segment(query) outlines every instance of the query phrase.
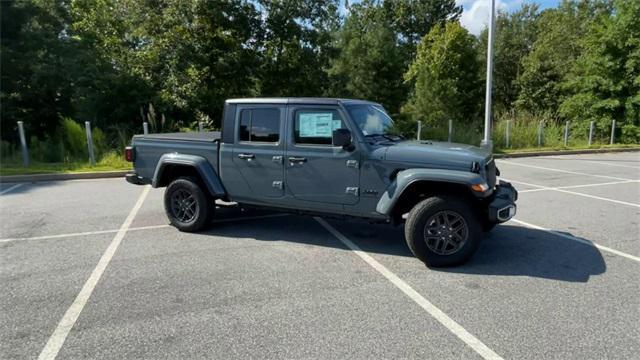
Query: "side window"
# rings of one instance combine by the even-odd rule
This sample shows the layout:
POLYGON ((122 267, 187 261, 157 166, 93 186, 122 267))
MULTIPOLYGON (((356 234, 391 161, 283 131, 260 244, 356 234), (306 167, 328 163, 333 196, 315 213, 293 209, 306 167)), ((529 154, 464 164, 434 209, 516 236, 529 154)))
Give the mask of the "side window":
POLYGON ((242 109, 240 115, 240 120, 239 137, 240 141, 255 142, 269 142, 274 143, 279 141, 280 123, 280 110, 273 108, 257 108, 255 109, 242 109))
POLYGON ((325 145, 332 145, 332 136, 333 130, 346 127, 338 111, 333 109, 314 109, 306 110, 296 110, 294 121, 294 139, 296 144, 325 145))

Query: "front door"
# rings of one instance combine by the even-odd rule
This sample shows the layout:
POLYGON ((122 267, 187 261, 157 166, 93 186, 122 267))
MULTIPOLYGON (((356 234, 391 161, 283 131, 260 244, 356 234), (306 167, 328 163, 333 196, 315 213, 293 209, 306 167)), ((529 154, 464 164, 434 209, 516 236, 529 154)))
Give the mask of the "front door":
POLYGON ((348 128, 345 116, 337 106, 289 106, 288 111, 288 132, 287 147, 285 157, 285 177, 287 188, 296 199, 308 202, 310 206, 325 204, 356 204, 359 199, 359 176, 360 154, 357 148, 351 151, 346 150, 341 147, 332 146, 332 133, 334 129, 343 128, 348 128))
POLYGON ((274 105, 254 105, 252 106, 239 106, 237 113, 236 126, 236 141, 233 152, 233 162, 252 193, 241 196, 250 199, 262 200, 282 197, 284 193, 284 167, 283 157, 284 153, 283 138, 285 107, 274 105))

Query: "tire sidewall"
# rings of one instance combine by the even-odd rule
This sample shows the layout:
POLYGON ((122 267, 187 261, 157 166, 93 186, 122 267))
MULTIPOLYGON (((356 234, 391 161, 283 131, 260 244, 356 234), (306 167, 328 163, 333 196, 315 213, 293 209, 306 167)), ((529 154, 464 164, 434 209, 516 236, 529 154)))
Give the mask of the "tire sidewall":
POLYGON ((476 214, 468 203, 458 198, 445 196, 427 198, 416 205, 411 211, 405 227, 405 235, 408 246, 416 257, 423 261, 427 266, 436 267, 452 266, 461 264, 465 262, 474 254, 478 247, 483 235, 482 227, 476 214), (436 253, 429 249, 424 240, 424 229, 429 218, 436 213, 445 210, 452 211, 463 217, 467 224, 468 228, 468 237, 466 243, 455 253, 448 255, 441 255, 436 253))
POLYGON ((182 231, 191 232, 200 230, 207 226, 211 218, 211 214, 213 210, 208 196, 194 179, 190 178, 181 177, 170 183, 165 192, 164 199, 165 212, 171 224, 179 230, 182 231), (196 217, 192 220, 188 222, 184 222, 176 218, 171 207, 171 197, 177 190, 184 190, 190 193, 195 198, 197 205, 197 210, 196 217))

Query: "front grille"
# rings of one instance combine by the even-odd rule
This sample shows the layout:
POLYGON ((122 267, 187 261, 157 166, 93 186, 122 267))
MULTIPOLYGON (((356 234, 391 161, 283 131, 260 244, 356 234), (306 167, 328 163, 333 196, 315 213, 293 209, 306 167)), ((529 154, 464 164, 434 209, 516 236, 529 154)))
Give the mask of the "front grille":
POLYGON ((495 162, 493 158, 490 158, 486 164, 485 166, 485 170, 487 181, 487 185, 488 185, 490 189, 494 188, 496 184, 496 167, 495 162))

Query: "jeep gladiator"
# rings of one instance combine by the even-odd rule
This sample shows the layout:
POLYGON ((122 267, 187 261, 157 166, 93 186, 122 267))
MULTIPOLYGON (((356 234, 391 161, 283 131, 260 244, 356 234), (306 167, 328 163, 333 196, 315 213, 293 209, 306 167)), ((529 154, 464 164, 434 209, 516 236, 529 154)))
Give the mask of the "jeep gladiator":
POLYGON ((517 192, 509 183, 497 180, 499 172, 490 152, 486 149, 462 144, 431 141, 411 141, 392 133, 393 122, 380 104, 359 100, 319 98, 258 98, 226 100, 224 107, 221 132, 197 132, 136 135, 125 151, 126 159, 133 162, 133 171, 126 176, 128 183, 166 187, 164 198, 165 210, 171 224, 181 231, 197 231, 211 225, 218 200, 235 203, 241 207, 260 207, 304 214, 367 219, 371 221, 404 225, 406 243, 415 256, 430 266, 448 266, 465 263, 476 251, 484 233, 515 216, 517 192))

